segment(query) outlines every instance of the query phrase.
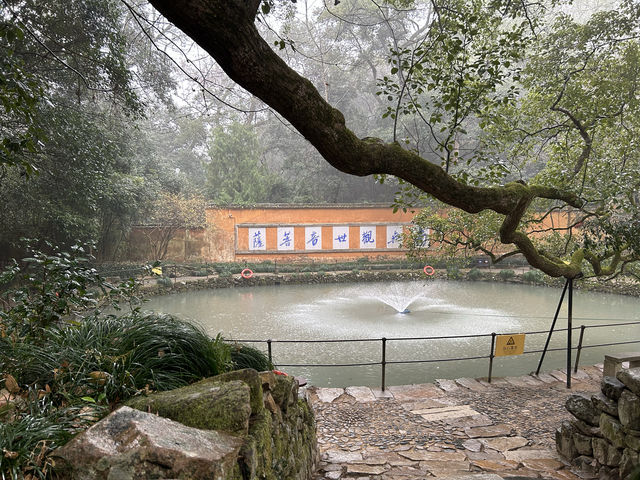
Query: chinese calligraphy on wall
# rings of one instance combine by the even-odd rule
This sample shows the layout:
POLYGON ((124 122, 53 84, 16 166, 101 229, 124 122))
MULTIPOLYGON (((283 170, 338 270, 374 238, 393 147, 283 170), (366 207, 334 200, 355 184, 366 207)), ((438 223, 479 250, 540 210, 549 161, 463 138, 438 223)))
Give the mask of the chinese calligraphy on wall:
MULTIPOLYGON (((323 250, 327 251, 336 250, 364 250, 403 249, 403 233, 409 226, 400 224, 394 225, 336 225, 298 226, 294 225, 284 226, 245 227, 248 235, 248 251, 311 251, 323 250), (298 243, 296 244, 296 230, 298 230, 298 243), (270 233, 267 241, 267 234, 268 229, 270 233)), ((429 247, 429 230, 425 229, 418 232, 420 246, 429 247)), ((238 230, 241 235, 242 230, 238 230)))

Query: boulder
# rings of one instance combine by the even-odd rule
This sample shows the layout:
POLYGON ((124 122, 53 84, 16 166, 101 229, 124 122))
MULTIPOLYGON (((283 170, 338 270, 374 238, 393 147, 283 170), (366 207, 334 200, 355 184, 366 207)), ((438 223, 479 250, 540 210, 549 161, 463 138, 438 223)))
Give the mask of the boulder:
POLYGON ((574 427, 583 434, 587 436, 594 437, 598 437, 602 438, 602 434, 599 427, 595 427, 588 425, 584 422, 575 418, 571 423, 574 427))
POLYGON ((250 397, 251 413, 254 415, 259 413, 263 407, 263 396, 262 379, 256 370, 248 368, 250 369, 245 369, 228 372, 211 378, 210 381, 226 382, 236 380, 242 381, 248 385, 250 389, 250 397))
POLYGON ((161 417, 124 406, 73 439, 55 452, 56 468, 59 478, 73 480, 100 480, 149 478, 166 479, 240 479, 240 474, 237 459, 238 452, 243 442, 241 438, 220 432, 195 429, 161 417))
POLYGON ((622 457, 622 451, 610 444, 607 440, 599 438, 593 438, 592 440, 593 456, 600 464, 610 466, 618 466, 622 457))
POLYGON ((592 444, 591 437, 587 436, 575 431, 572 436, 575 447, 579 455, 592 456, 592 444))
POLYGON ((271 391, 273 399, 283 412, 286 412, 289 406, 293 405, 297 401, 298 395, 298 384, 293 376, 275 375, 275 382, 271 391))
POLYGON ((623 448, 626 446, 625 439, 626 436, 623 430, 622 424, 615 418, 605 413, 602 413, 600 419, 600 429, 604 438, 617 448, 623 448))
POLYGON ((629 449, 625 449, 623 452, 621 461, 620 466, 620 478, 626 478, 633 473, 640 464, 640 460, 638 452, 629 449))
POLYGON ((640 437, 633 435, 627 434, 625 440, 627 448, 628 447, 632 450, 638 452, 640 452, 640 437))
POLYGON ((628 429, 639 430, 640 428, 640 398, 635 394, 628 390, 625 390, 622 394, 618 403, 618 411, 620 420, 623 426, 627 427, 628 429))
POLYGON ((640 395, 640 367, 636 368, 622 369, 617 375, 617 379, 625 385, 626 387, 637 395, 640 395))
POLYGON ((625 388, 625 385, 614 377, 604 376, 601 383, 601 390, 605 396, 615 401, 617 401, 625 388))
POLYGON ((262 383, 263 391, 271 391, 276 382, 276 374, 272 371, 265 371, 259 373, 260 378, 262 383))
POLYGON ((566 459, 571 460, 579 455, 574 442, 573 436, 575 432, 575 428, 568 422, 564 421, 556 431, 556 447, 559 454, 566 459))
POLYGON ((592 396, 591 399, 594 406, 599 412, 603 412, 608 414, 617 418, 618 416, 618 410, 617 403, 603 394, 599 393, 592 396))
POLYGON ((599 422, 600 414, 592 402, 590 396, 586 394, 579 393, 570 395, 567 399, 565 405, 568 411, 577 418, 593 426, 598 426, 599 422))
POLYGON ((248 433, 251 410, 250 401, 250 387, 242 381, 234 380, 223 382, 216 381, 216 376, 188 386, 170 391, 154 393, 148 396, 135 398, 127 402, 127 405, 138 410, 155 413, 163 417, 171 419, 191 427, 212 430, 220 430, 232 433, 241 434, 248 433))

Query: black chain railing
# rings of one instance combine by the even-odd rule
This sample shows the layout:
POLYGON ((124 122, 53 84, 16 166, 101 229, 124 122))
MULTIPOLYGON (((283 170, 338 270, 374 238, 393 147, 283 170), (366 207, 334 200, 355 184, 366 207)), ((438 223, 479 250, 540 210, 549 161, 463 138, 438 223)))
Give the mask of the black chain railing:
MULTIPOLYGON (((549 332, 540 330, 528 332, 491 333, 483 334, 416 337, 374 338, 345 339, 289 340, 235 339, 231 341, 256 344, 266 343, 269 360, 273 363, 273 344, 319 344, 375 342, 380 343, 380 361, 370 362, 340 363, 278 363, 278 368, 287 367, 293 368, 304 367, 332 367, 336 368, 347 367, 381 366, 381 390, 386 390, 386 370, 388 365, 412 364, 423 364, 445 362, 488 359, 488 382, 491 382, 493 373, 493 361, 495 357, 495 342, 497 335, 513 335, 521 333, 528 335, 545 334, 549 332), (463 357, 456 357, 429 359, 399 360, 389 360, 387 352, 387 347, 390 342, 446 340, 469 338, 486 338, 491 340, 487 344, 489 354, 463 357)), ((611 327, 624 327, 634 325, 640 325, 640 321, 630 321, 632 322, 612 323, 593 325, 582 325, 578 327, 573 327, 572 330, 580 330, 578 345, 570 347, 576 354, 574 372, 577 372, 581 353, 583 349, 640 343, 640 339, 584 345, 585 331, 591 329, 611 327)), ((565 351, 566 347, 548 348, 543 349, 536 349, 524 351, 522 355, 540 354, 544 352, 565 351)), ((567 328, 562 329, 555 329, 553 333, 568 332, 567 328)))

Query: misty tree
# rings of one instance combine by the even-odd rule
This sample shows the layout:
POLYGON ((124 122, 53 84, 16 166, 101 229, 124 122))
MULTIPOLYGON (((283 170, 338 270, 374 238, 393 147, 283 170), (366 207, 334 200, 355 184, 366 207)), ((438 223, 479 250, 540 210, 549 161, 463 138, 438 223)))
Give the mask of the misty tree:
MULTIPOLYGON (((572 70, 550 82, 565 93, 561 96, 555 95, 552 112, 565 116, 562 122, 576 136, 554 137, 567 143, 569 153, 574 153, 573 174, 560 171, 560 182, 552 181, 559 176, 540 174, 530 180, 486 177, 475 182, 431 162, 396 142, 388 143, 372 137, 359 138, 346 126, 343 114, 330 105, 310 82, 287 65, 262 38, 255 24, 259 10, 268 11, 272 4, 258 1, 151 0, 151 4, 213 56, 231 78, 281 114, 310 142, 331 165, 346 173, 354 175, 387 174, 396 176, 448 205, 472 214, 490 210, 500 215, 500 225, 495 234, 505 244, 511 244, 524 255, 530 264, 552 276, 578 277, 588 261, 596 274, 610 273, 624 263, 634 261, 640 252, 631 235, 625 235, 623 227, 638 221, 634 195, 627 195, 628 214, 621 210, 618 219, 605 203, 596 204, 582 189, 585 169, 590 169, 591 162, 580 160, 586 150, 590 156, 593 149, 587 140, 589 130, 579 114, 563 104, 575 82, 577 90, 590 87, 572 70), (599 227, 612 226, 609 230, 590 230, 578 247, 560 257, 536 246, 521 223, 526 214, 539 203, 551 202, 554 208, 576 209, 588 215, 590 220, 601 220, 599 227), (610 233, 611 239, 603 248, 599 237, 610 233)), ((515 76, 507 81, 510 64, 497 53, 511 34, 518 41, 527 30, 509 32, 513 25, 535 30, 546 17, 533 6, 497 1, 483 3, 478 0, 479 12, 495 11, 499 23, 487 25, 501 35, 505 33, 506 39, 488 37, 488 67, 497 69, 499 75, 483 72, 480 65, 465 73, 457 80, 460 92, 489 77, 492 87, 479 90, 485 96, 509 87, 515 76)), ((435 18, 423 37, 424 51, 419 58, 453 61, 460 57, 468 64, 484 51, 482 44, 464 59, 467 44, 464 38, 482 34, 485 27, 478 17, 471 19, 466 17, 464 2, 452 1, 434 2, 435 18), (452 41, 437 41, 449 23, 442 12, 462 12, 462 16, 451 23, 456 29, 452 41)), ((614 14, 619 18, 601 23, 612 33, 569 45, 579 71, 591 73, 587 63, 597 52, 602 38, 610 45, 634 44, 638 26, 638 3, 626 2, 614 14), (612 29, 615 23, 628 31, 620 37, 612 29)), ((625 129, 632 125, 630 111, 637 103, 636 91, 629 88, 626 102, 618 104, 622 117, 614 109, 588 113, 598 126, 621 118, 618 128, 625 129)), ((447 105, 461 94, 454 92, 447 97, 445 92, 430 101, 440 102, 449 117, 452 111, 447 105)), ((498 124, 501 114, 487 111, 487 119, 498 124)), ((504 102, 518 107, 519 97, 513 94, 504 102)), ((475 110, 494 106, 490 101, 476 104, 475 110)), ((538 95, 548 94, 548 90, 541 84, 538 95)), ((473 98, 469 98, 461 105, 462 111, 473 98)), ((603 152, 603 159, 617 152, 603 152)), ((543 36, 531 35, 527 42, 543 36)), ((437 72, 425 78, 439 78, 437 72)), ((604 80, 596 72, 592 78, 604 80)), ((629 169, 638 167, 628 162, 629 169)), ((489 157, 485 164, 492 165, 489 157)), ((440 64, 442 70, 449 66, 440 64)))
POLYGON ((152 260, 163 260, 167 254, 169 245, 179 231, 185 230, 185 240, 188 230, 202 228, 206 223, 205 212, 206 202, 204 198, 197 195, 188 197, 180 194, 174 194, 163 192, 158 195, 153 204, 151 212, 147 217, 147 223, 142 230, 146 238, 150 248, 152 260))
POLYGON ((234 122, 227 127, 217 126, 213 132, 213 138, 209 151, 210 161, 207 166, 206 186, 209 198, 220 204, 252 204, 271 200, 279 185, 279 179, 264 165, 262 153, 258 138, 253 128, 249 125, 234 122))

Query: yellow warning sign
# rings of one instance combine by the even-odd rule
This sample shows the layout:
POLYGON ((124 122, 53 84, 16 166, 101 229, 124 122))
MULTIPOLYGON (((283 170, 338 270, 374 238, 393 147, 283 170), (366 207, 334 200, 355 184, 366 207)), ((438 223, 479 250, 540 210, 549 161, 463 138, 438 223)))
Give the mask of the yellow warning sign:
POLYGON ((495 351, 494 355, 498 356, 519 355, 523 353, 525 341, 525 334, 515 334, 511 335, 497 335, 496 338, 495 351))

